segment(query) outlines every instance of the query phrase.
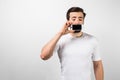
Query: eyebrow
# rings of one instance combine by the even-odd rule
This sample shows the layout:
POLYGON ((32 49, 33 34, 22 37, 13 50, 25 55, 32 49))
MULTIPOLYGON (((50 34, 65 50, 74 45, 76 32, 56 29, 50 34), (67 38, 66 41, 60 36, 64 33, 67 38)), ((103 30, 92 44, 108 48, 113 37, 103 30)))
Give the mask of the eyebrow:
POLYGON ((82 18, 84 17, 80 17, 78 18, 82 18))
MULTIPOLYGON (((76 18, 76 16, 71 17, 74 18, 76 18)), ((77 17, 80 18, 84 18, 82 17, 77 17)))

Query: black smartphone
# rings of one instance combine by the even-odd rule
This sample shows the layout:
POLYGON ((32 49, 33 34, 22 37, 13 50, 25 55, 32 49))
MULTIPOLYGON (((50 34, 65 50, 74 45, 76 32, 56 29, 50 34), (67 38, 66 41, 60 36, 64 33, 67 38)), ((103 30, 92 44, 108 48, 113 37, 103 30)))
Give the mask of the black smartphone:
POLYGON ((78 24, 76 25, 71 25, 72 30, 75 30, 74 34, 75 33, 77 33, 81 31, 82 27, 82 25, 78 24))

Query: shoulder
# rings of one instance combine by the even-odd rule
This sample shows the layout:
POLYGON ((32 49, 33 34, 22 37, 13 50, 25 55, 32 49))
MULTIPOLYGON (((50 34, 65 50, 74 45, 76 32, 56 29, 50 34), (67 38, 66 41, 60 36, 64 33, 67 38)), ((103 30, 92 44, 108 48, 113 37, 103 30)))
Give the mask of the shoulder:
POLYGON ((61 36, 61 37, 58 42, 59 46, 61 44, 63 44, 69 41, 71 37, 69 34, 68 34, 61 36))
POLYGON ((97 37, 96 37, 93 35, 86 33, 84 33, 84 37, 88 40, 90 40, 92 43, 97 44, 98 44, 99 41, 98 41, 97 37))
POLYGON ((96 37, 88 33, 83 32, 83 36, 90 39, 96 39, 96 37))
POLYGON ((64 35, 59 39, 63 41, 68 40, 71 38, 70 34, 65 34, 67 35, 64 35))

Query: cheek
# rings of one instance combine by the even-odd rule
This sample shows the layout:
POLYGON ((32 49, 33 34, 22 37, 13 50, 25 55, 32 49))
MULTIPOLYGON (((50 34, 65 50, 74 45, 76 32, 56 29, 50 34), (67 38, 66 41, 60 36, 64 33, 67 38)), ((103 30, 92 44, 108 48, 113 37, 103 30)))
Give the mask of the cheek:
POLYGON ((84 24, 84 20, 80 22, 82 23, 80 24, 84 24))
POLYGON ((84 24, 84 20, 80 20, 80 24, 84 24))

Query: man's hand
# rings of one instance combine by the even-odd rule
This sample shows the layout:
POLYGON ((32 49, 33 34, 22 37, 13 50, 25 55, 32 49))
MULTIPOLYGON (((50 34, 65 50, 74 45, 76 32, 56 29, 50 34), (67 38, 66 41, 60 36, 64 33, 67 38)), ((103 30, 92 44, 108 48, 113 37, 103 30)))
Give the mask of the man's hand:
POLYGON ((60 32, 63 36, 64 35, 69 33, 73 33, 75 31, 73 30, 68 30, 68 26, 69 28, 72 23, 68 21, 67 21, 62 28, 60 32))

